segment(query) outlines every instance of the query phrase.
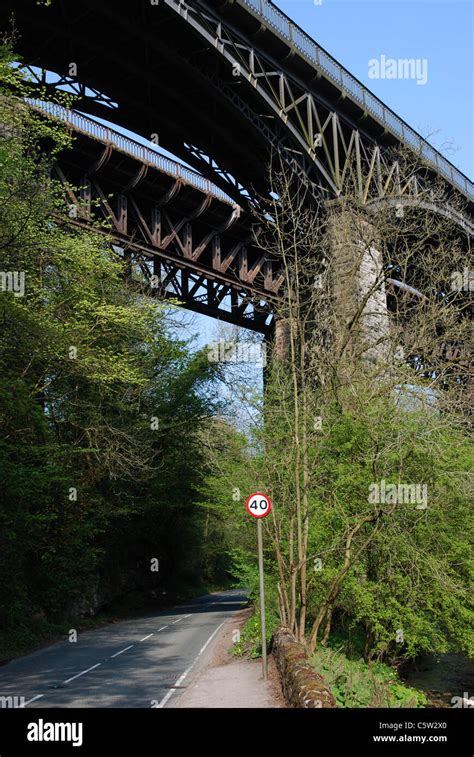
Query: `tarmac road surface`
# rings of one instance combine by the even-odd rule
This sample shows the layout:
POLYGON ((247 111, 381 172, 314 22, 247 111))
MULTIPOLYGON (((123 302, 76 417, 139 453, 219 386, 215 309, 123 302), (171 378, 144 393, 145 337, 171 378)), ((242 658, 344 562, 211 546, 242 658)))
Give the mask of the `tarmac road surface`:
POLYGON ((193 678, 205 660, 222 625, 246 604, 247 597, 244 591, 232 590, 200 597, 178 607, 141 618, 114 623, 92 631, 78 632, 78 642, 62 641, 10 662, 0 668, 0 707, 12 706, 11 702, 21 703, 27 708, 44 707, 88 707, 137 708, 166 707, 171 698, 177 698, 193 678))

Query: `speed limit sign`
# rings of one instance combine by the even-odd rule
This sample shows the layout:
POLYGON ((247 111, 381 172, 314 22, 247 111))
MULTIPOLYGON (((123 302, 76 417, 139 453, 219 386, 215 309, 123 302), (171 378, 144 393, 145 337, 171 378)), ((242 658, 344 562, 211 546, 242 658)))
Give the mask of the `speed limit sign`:
POLYGON ((263 538, 262 519, 270 513, 272 508, 270 500, 266 494, 257 491, 248 496, 245 504, 247 511, 252 517, 256 518, 258 551, 260 614, 262 661, 263 678, 266 680, 268 675, 267 668, 267 641, 266 630, 265 607, 264 577, 263 538))
POLYGON ((246 509, 251 516, 257 518, 262 518, 268 515, 271 511, 271 503, 268 496, 260 492, 254 492, 246 499, 246 509))

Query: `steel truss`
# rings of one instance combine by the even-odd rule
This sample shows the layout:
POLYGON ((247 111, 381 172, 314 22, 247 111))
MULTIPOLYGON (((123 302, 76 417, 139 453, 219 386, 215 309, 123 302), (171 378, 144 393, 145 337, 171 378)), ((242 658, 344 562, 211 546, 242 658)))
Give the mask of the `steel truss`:
POLYGON ((111 109, 115 109, 119 106, 111 98, 93 87, 84 84, 74 76, 62 75, 43 69, 39 69, 30 65, 24 65, 19 68, 25 74, 25 83, 30 85, 34 94, 37 96, 39 88, 45 94, 53 94, 60 90, 68 92, 76 99, 97 103, 111 109), (55 77, 52 81, 51 77, 55 77))
POLYGON ((309 90, 296 76, 285 71, 279 63, 257 49, 235 29, 223 22, 222 17, 209 11, 209 3, 163 0, 164 4, 202 37, 204 42, 212 46, 228 65, 229 72, 228 83, 215 80, 214 84, 242 112, 247 115, 271 144, 278 144, 279 150, 287 153, 287 157, 316 187, 317 192, 325 198, 340 197, 349 176, 359 201, 365 204, 377 199, 417 196, 424 191, 423 176, 402 177, 399 162, 387 149, 382 149, 374 139, 336 112, 333 107, 320 96, 309 90), (236 84, 245 81, 259 97, 262 107, 278 126, 270 128, 236 93, 236 84))
POLYGON ((239 206, 222 201, 208 193, 196 191, 196 206, 184 216, 176 200, 184 183, 180 177, 174 180, 169 189, 150 206, 141 199, 138 189, 147 172, 157 170, 140 164, 123 190, 111 197, 102 186, 98 173, 106 171, 115 146, 108 144, 95 164, 88 168, 77 191, 67 177, 67 169, 58 162, 51 168, 51 176, 63 185, 70 206, 69 221, 72 225, 98 230, 108 237, 113 245, 119 247, 129 264, 129 272, 144 283, 147 294, 173 299, 188 308, 261 333, 270 333, 273 326, 272 303, 279 295, 283 282, 279 263, 253 246, 253 230, 236 239, 232 231, 241 214, 239 206), (203 233, 197 229, 198 223, 212 204, 218 202, 226 214, 223 222, 203 233), (97 226, 98 215, 105 221, 105 225, 97 226))

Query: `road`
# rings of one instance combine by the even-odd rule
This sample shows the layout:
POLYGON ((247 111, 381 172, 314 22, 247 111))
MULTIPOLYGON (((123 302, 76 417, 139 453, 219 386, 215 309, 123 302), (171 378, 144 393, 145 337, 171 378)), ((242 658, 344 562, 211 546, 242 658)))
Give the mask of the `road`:
MULTIPOLYGON (((93 631, 79 632, 77 642, 63 641, 8 663, 0 668, 0 697, 21 697, 24 707, 96 707, 139 708, 166 707, 171 698, 177 698, 204 662, 222 625, 247 602, 245 592, 233 590, 200 597, 181 606, 143 618, 124 621, 105 626, 93 631)), ((1 699, 0 706, 9 706, 9 700, 1 699)))

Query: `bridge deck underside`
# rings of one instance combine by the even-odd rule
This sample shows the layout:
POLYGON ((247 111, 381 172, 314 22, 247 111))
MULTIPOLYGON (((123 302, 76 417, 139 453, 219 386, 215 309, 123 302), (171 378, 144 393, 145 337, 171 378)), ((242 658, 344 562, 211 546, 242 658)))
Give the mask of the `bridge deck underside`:
MULTIPOLYGON (((337 197, 355 159, 360 195, 364 202, 397 198, 402 181, 391 158, 385 165, 379 154, 396 141, 390 133, 297 55, 239 3, 222 0, 161 0, 155 4, 147 0, 119 5, 109 0, 74 3, 56 0, 49 6, 33 0, 5 0, 0 15, 4 30, 13 14, 19 34, 15 45, 26 64, 57 73, 82 93, 75 108, 104 118, 146 138, 158 137, 159 144, 194 166, 242 206, 268 195, 268 162, 272 148, 293 157, 299 171, 323 197, 337 197), (311 142, 318 129, 323 133, 323 145, 318 148, 311 142), (242 62, 242 75, 232 67, 235 60, 242 62)), ((184 185, 176 192, 171 179, 152 171, 140 177, 140 166, 115 151, 103 161, 103 147, 84 141, 64 165, 63 179, 83 188, 83 201, 99 200, 102 212, 109 219, 117 245, 153 263, 157 275, 167 280, 166 297, 172 291, 192 309, 217 315, 227 297, 232 300, 231 313, 221 317, 263 331, 268 328, 267 311, 248 318, 245 298, 268 303, 280 286, 277 261, 262 261, 252 243, 250 215, 226 222, 231 206, 214 198, 209 201, 184 185), (110 192, 114 197, 114 204, 103 201, 110 192)), ((402 187, 407 201, 418 194, 418 182, 402 187)), ((456 191, 448 183, 446 201, 456 191)))
POLYGON ((278 294, 282 279, 277 261, 272 261, 265 251, 255 246, 255 220, 235 205, 196 188, 108 145, 81 134, 76 134, 73 149, 65 152, 52 169, 52 176, 64 184, 70 206, 71 223, 91 228, 98 219, 105 220, 104 231, 130 261, 131 272, 149 283, 148 293, 177 300, 188 309, 263 333, 268 333, 272 327, 272 302, 278 294))
MULTIPOLYGON (((179 17, 167 10, 163 3, 154 6, 147 2, 121 4, 119 10, 115 3, 86 1, 76 4, 56 1, 51 8, 38 8, 34 0, 4 4, 3 27, 11 11, 21 32, 18 44, 19 52, 26 62, 66 76, 72 62, 77 64, 77 78, 84 84, 107 95, 119 108, 112 109, 91 98, 84 98, 80 109, 107 119, 149 139, 157 133, 160 145, 189 162, 193 160, 184 144, 196 145, 245 186, 257 191, 266 191, 262 170, 268 159, 268 145, 243 115, 222 98, 218 88, 212 85, 212 79, 224 80, 239 88, 229 66, 225 72, 218 55, 206 46, 179 17)), ((203 170, 202 162, 195 162, 196 168, 203 170)))
MULTIPOLYGON (((370 167, 372 151, 379 145, 385 149, 398 141, 350 97, 341 97, 341 90, 326 77, 317 76, 317 72, 239 3, 229 3, 224 0, 191 0, 187 3, 165 0, 153 4, 148 0, 118 5, 110 0, 84 0, 79 5, 57 0, 48 7, 33 0, 5 0, 0 16, 4 29, 12 13, 20 33, 16 45, 25 62, 46 69, 92 89, 75 107, 103 117, 147 138, 157 134, 161 145, 181 157, 211 179, 237 201, 243 202, 242 188, 255 197, 268 194, 267 169, 270 151, 285 144, 304 175, 327 195, 338 193, 347 151, 370 167), (315 149, 313 141, 321 129, 324 133, 323 146, 315 149), (242 65, 241 76, 234 64, 238 59, 242 65), (119 107, 105 107, 105 99, 119 107), (350 141, 357 131, 357 146, 350 141), (78 70, 70 77, 71 65, 78 70)), ((373 180, 378 195, 382 190, 375 170, 373 180)))

